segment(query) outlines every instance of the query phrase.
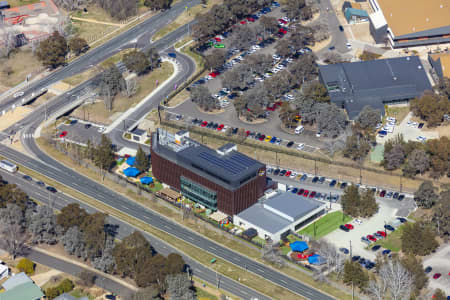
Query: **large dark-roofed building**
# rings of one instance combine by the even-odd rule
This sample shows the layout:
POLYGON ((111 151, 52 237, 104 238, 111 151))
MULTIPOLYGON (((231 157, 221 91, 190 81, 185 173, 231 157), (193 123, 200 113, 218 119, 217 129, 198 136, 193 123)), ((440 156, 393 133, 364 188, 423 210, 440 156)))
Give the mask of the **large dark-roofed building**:
POLYGON ((167 184, 179 190, 184 196, 213 210, 218 210, 230 215, 236 214, 255 203, 264 193, 266 185, 265 165, 237 151, 237 147, 233 144, 227 144, 215 150, 207 147, 189 138, 189 132, 181 131, 175 134, 171 134, 164 130, 159 129, 152 135, 151 150, 152 170, 153 174, 159 181, 167 184))
POLYGON ((319 66, 319 74, 321 82, 327 87, 330 95, 331 101, 341 107, 346 109, 350 119, 354 119, 365 106, 370 106, 384 112, 384 105, 388 103, 403 102, 413 98, 421 96, 425 90, 431 90, 431 86, 426 73, 420 60, 417 56, 404 57, 328 65, 319 66))

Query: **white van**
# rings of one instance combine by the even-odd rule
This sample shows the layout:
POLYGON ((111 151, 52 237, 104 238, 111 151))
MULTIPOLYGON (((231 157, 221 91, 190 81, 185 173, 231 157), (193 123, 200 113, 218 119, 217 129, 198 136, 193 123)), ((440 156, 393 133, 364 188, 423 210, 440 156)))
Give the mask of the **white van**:
POLYGON ((296 127, 295 132, 295 134, 299 134, 303 132, 304 131, 304 127, 300 125, 301 126, 296 127))

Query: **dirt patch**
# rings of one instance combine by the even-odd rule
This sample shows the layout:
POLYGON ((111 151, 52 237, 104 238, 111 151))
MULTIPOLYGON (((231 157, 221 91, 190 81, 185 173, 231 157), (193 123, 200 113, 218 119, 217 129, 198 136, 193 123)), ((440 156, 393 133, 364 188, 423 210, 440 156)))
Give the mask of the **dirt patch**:
POLYGON ((428 128, 427 125, 424 126, 422 130, 425 131, 429 131, 438 132, 439 136, 440 137, 447 136, 445 137, 450 137, 450 124, 448 123, 444 125, 443 125, 433 128, 428 128))
POLYGON ((111 111, 108 111, 105 106, 103 101, 101 101, 91 104, 84 105, 76 109, 71 115, 77 118, 84 119, 86 115, 89 121, 101 124, 111 124, 113 121, 113 116, 117 116, 116 112, 124 112, 130 108, 138 104, 142 99, 148 95, 157 87, 156 80, 161 84, 170 77, 174 70, 172 64, 167 62, 163 62, 161 67, 146 75, 141 76, 137 78, 138 82, 138 92, 132 97, 127 97, 121 94, 117 95, 113 103, 113 107, 111 111))
POLYGON ((375 44, 375 42, 373 38, 370 33, 370 23, 368 22, 364 22, 362 23, 354 24, 350 26, 349 30, 351 30, 352 36, 349 37, 349 38, 364 42, 371 44, 375 44))
POLYGON ((224 109, 215 109, 210 111, 206 111, 201 108, 198 106, 196 106, 199 111, 203 113, 212 115, 217 114, 223 113, 224 111, 224 109))
POLYGON ((9 127, 11 125, 21 120, 27 115, 31 112, 31 109, 27 107, 19 106, 21 107, 18 107, 13 110, 8 111, 5 115, 1 116, 0 117, 0 131, 5 129, 9 127))
POLYGON ((8 89, 12 87, 17 85, 25 80, 28 74, 32 73, 36 73, 44 69, 43 68, 40 63, 34 55, 30 51, 26 50, 19 50, 21 51, 16 51, 11 54, 9 59, 3 58, 0 59, 0 86, 6 87, 8 89))
POLYGON ((317 43, 315 43, 315 45, 310 47, 314 52, 318 51, 324 48, 329 45, 331 41, 331 37, 328 37, 327 39, 317 43))
POLYGON ((256 119, 252 121, 250 121, 246 120, 244 116, 239 116, 240 121, 241 121, 247 124, 261 124, 267 122, 267 119, 256 119))
POLYGON ((306 26, 316 21, 320 16, 320 11, 316 13, 315 13, 311 19, 309 20, 300 22, 302 26, 306 26))

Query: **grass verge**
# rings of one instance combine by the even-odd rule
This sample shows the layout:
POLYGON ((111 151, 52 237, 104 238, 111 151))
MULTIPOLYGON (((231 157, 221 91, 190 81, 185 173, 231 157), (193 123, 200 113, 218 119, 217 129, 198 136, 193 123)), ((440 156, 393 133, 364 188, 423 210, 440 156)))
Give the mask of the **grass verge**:
POLYGON ((388 233, 387 237, 383 239, 379 239, 375 244, 382 246, 384 248, 389 249, 394 252, 399 252, 401 249, 401 245, 402 245, 401 241, 401 237, 403 232, 404 226, 402 225, 397 228, 394 232, 388 233))
POLYGON ((0 86, 4 86, 5 88, 9 88, 13 87, 22 82, 26 80, 27 75, 35 71, 42 69, 42 66, 38 59, 32 54, 31 50, 16 50, 11 53, 9 58, 0 58, 0 86))
POLYGON ((305 228, 299 231, 299 234, 306 235, 318 239, 337 229, 339 226, 348 222, 353 219, 349 216, 345 215, 340 211, 336 211, 328 214, 311 224, 305 228))

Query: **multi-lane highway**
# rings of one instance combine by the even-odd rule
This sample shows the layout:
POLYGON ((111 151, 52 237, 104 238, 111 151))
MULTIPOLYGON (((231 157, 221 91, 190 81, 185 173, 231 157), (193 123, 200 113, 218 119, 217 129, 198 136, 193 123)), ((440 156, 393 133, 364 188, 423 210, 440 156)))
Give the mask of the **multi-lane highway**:
MULTIPOLYGON (((177 253, 183 256, 193 275, 216 286, 219 284, 219 288, 231 293, 243 299, 248 299, 255 298, 265 300, 271 299, 227 277, 223 276, 217 277, 215 272, 199 263, 175 249, 161 240, 142 231, 141 231, 156 251, 165 256, 171 253, 177 253)), ((16 184, 32 198, 47 205, 51 204, 53 208, 59 210, 70 203, 77 203, 89 213, 93 213, 97 211, 95 208, 91 207, 76 199, 60 192, 51 195, 45 188, 38 186, 35 182, 31 182, 23 179, 20 173, 12 174, 0 169, 0 175, 6 181, 16 184)), ((117 234, 117 238, 122 239, 138 229, 112 216, 108 216, 107 222, 114 225, 118 225, 117 234)), ((124 286, 104 276, 105 279, 96 280, 106 289, 117 294, 122 295, 129 294, 131 291, 124 286)), ((32 256, 56 265, 54 267, 61 269, 74 275, 79 275, 79 267, 71 266, 67 270, 63 268, 66 264, 61 261, 49 258, 38 252, 32 256)))
MULTIPOLYGON (((173 5, 171 9, 163 11, 126 31, 97 47, 91 50, 82 56, 71 62, 66 66, 55 71, 41 80, 32 83, 22 90, 25 98, 32 93, 73 75, 80 73, 97 64, 109 57, 122 50, 131 47, 146 48, 150 43, 150 37, 160 29, 172 21, 186 9, 186 7, 191 7, 200 3, 200 0, 184 0, 173 5)), ((11 108, 12 104, 22 100, 11 97, 0 103, 0 111, 11 108)), ((168 43, 167 36, 157 42, 154 46, 164 45, 172 45, 168 43)), ((179 31, 180 35, 178 37, 185 34, 179 31)))

